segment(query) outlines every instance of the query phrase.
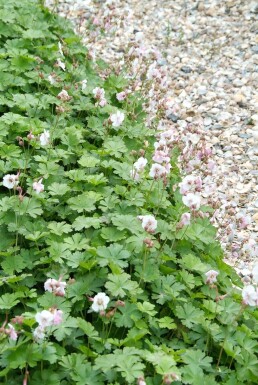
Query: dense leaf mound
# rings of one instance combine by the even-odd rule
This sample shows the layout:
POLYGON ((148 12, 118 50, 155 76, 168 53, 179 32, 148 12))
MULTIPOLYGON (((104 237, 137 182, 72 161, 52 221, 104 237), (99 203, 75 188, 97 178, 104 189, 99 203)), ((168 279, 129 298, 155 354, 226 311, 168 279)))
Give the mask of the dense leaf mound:
MULTIPOLYGON (((0 375, 2 384, 57 385, 116 385, 121 384, 158 385, 162 384, 227 385, 256 384, 258 376, 257 355, 257 309, 241 305, 241 282, 232 269, 222 262, 222 252, 215 238, 216 232, 207 219, 194 214, 190 225, 182 228, 178 224, 181 214, 187 211, 177 187, 180 178, 176 164, 178 149, 172 149, 170 176, 166 179, 153 179, 149 173, 155 139, 153 132, 145 127, 142 101, 137 93, 132 93, 123 101, 115 96, 126 88, 128 80, 117 74, 99 77, 98 72, 109 73, 104 61, 93 62, 89 53, 66 21, 50 13, 33 0, 7 1, 0 0, 0 176, 3 182, 0 188, 0 267, 0 333, 0 375), (133 177, 133 164, 143 155, 149 161, 138 179, 133 177), (157 228, 149 230, 138 217, 148 215, 157 220, 157 228), (210 270, 218 271, 217 283, 207 284, 205 274, 210 270)), ((200 207, 204 213, 210 208, 200 207)))

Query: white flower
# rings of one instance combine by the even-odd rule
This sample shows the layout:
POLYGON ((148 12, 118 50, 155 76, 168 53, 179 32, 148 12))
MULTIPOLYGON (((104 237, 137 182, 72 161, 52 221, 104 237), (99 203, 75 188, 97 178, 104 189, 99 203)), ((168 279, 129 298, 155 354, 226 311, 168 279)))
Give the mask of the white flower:
POLYGON ((156 179, 164 177, 168 174, 168 170, 163 166, 157 163, 154 163, 151 167, 151 169, 149 175, 154 178, 156 179))
POLYGON ((48 326, 54 325, 53 324, 54 316, 51 312, 47 310, 43 310, 42 312, 36 314, 35 318, 39 325, 40 326, 44 328, 48 326))
POLYGON ((112 123, 112 126, 115 127, 119 127, 122 123, 124 120, 125 116, 123 112, 118 111, 117 113, 113 114, 111 114, 110 119, 112 123))
POLYGON ((81 90, 82 88, 82 91, 86 89, 87 85, 87 79, 85 79, 81 81, 82 86, 81 90))
POLYGON ((92 91, 95 98, 101 100, 99 99, 104 99, 105 97, 105 90, 102 88, 97 87, 92 90, 94 91, 92 91))
POLYGON ((50 76, 49 74, 48 79, 50 83, 51 85, 52 83, 52 85, 56 83, 56 82, 55 78, 51 75, 50 76))
POLYGON ((168 130, 163 132, 160 134, 160 139, 166 142, 166 144, 169 144, 174 141, 174 131, 172 130, 168 130))
POLYGON ((41 145, 44 146, 48 145, 50 142, 50 132, 46 130, 43 130, 45 131, 41 134, 39 138, 40 142, 41 145))
POLYGON ((57 64, 64 72, 66 69, 65 62, 64 64, 61 60, 61 59, 58 58, 56 64, 57 62, 57 64))
POLYGON ((167 152, 163 151, 161 151, 157 150, 156 152, 155 150, 154 156, 152 158, 153 161, 159 163, 168 163, 170 162, 170 158, 171 157, 167 156, 167 152))
POLYGON ((142 226, 144 230, 150 233, 154 233, 157 227, 157 221, 154 216, 150 215, 146 215, 144 216, 138 216, 138 220, 139 218, 142 222, 142 226))
POLYGON ((258 284, 258 263, 253 267, 252 272, 253 281, 257 284, 258 284))
POLYGON ((98 100, 98 103, 95 105, 101 105, 99 106, 104 107, 107 103, 106 99, 105 98, 105 90, 102 88, 101 88, 98 87, 94 88, 92 92, 93 92, 94 97, 98 100))
POLYGON ((116 94, 116 97, 118 101, 122 101, 126 98, 126 94, 123 90, 122 92, 116 94))
POLYGON ((7 187, 8 189, 12 189, 18 185, 19 183, 19 179, 18 175, 10 174, 8 174, 4 176, 3 181, 3 186, 7 187))
POLYGON ((191 193, 190 193, 182 197, 183 202, 185 205, 193 210, 198 210, 200 207, 201 203, 201 199, 199 195, 191 193))
POLYGON ((215 283, 216 281, 217 283, 217 275, 220 273, 214 270, 211 270, 205 273, 206 277, 206 283, 211 284, 215 283))
POLYGON ((105 293, 101 292, 100 291, 93 299, 93 303, 91 307, 93 311, 98 312, 104 311, 107 307, 108 303, 109 303, 110 299, 105 293))
POLYGON ((134 164, 133 166, 136 171, 138 172, 142 172, 144 169, 147 163, 147 159, 143 157, 140 157, 134 164))
POLYGON ((65 101, 69 101, 71 98, 66 90, 62 90, 57 96, 60 100, 65 101))
POLYGON ((51 278, 49 278, 44 284, 44 289, 47 291, 52 292, 57 296, 64 296, 65 294, 65 289, 67 285, 66 282, 64 282, 51 278))
POLYGON ((257 304, 258 298, 257 291, 256 291, 254 286, 250 285, 246 285, 242 290, 242 296, 244 304, 252 306, 256 306, 257 304))
POLYGON ((35 340, 39 342, 40 341, 44 340, 45 337, 44 328, 45 327, 39 326, 34 330, 33 335, 35 340))
POLYGON ((33 188, 36 192, 38 194, 44 191, 44 185, 42 184, 42 180, 44 179, 40 179, 38 182, 34 182, 33 184, 33 188))
POLYGON ((180 220, 179 225, 181 226, 185 226, 190 224, 191 214, 189 213, 183 213, 180 220))

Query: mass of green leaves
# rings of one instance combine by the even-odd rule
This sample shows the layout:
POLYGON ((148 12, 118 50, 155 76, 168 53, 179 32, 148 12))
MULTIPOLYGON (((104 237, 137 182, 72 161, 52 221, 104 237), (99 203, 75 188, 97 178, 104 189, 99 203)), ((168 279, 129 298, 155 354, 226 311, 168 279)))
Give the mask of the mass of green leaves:
POLYGON ((123 91, 130 80, 113 74, 98 76, 109 67, 101 60, 93 61, 67 21, 52 14, 35 0, 0 0, 0 180, 7 174, 19 174, 21 194, 0 185, 0 327, 15 317, 23 316, 22 322, 13 325, 18 333, 18 340, 14 341, 0 331, 0 384, 21 384, 26 375, 29 385, 103 385, 136 384, 139 378, 144 378, 147 385, 161 385, 165 377, 174 373, 175 384, 212 385, 221 384, 228 385, 257 384, 258 372, 257 356, 258 312, 255 308, 241 306, 241 281, 232 268, 222 261, 223 253, 216 239, 216 232, 207 219, 195 218, 186 229, 178 230, 176 226, 182 213, 187 211, 176 188, 180 178, 176 163, 176 148, 172 159, 173 175, 164 187, 162 180, 153 182, 148 173, 155 139, 153 131, 144 125, 145 114, 141 108, 143 101, 133 92, 123 103, 116 100, 116 93, 123 91), (63 322, 55 327, 47 339, 40 343, 34 341, 33 332, 37 326, 35 313, 54 307, 63 311, 63 322), (145 155, 149 162, 139 182, 131 179, 130 172, 146 139, 149 143, 145 155), (110 297, 106 316, 92 312, 90 298, 103 291, 110 297), (50 277, 68 282, 65 297, 59 297, 44 290, 44 282, 50 277), (137 215, 153 214, 159 223, 156 232, 150 235, 143 229, 137 215), (96 87, 104 87, 107 103, 105 107, 96 106, 92 91, 96 87), (125 113, 125 120, 121 126, 113 127, 107 123, 109 116, 119 110, 125 113), (50 131, 51 144, 42 147, 38 140, 27 139, 30 133, 37 138, 45 129, 50 131), (205 284, 205 273, 211 269, 219 271, 217 286, 211 287, 205 284), (46 188, 38 195, 32 188, 32 183, 42 178, 46 188), (56 95, 65 88, 71 97, 71 101, 63 102, 56 95), (65 72, 55 64, 59 58, 67 65, 65 72), (56 81, 53 85, 47 78, 54 73, 56 81), (58 51, 58 42, 62 43, 64 56, 58 51), (87 78, 87 86, 83 91, 80 83, 87 78), (153 242, 152 247, 147 247, 145 238, 153 242), (63 113, 57 113, 60 107, 64 108, 63 113), (123 306, 116 306, 118 300, 123 306))

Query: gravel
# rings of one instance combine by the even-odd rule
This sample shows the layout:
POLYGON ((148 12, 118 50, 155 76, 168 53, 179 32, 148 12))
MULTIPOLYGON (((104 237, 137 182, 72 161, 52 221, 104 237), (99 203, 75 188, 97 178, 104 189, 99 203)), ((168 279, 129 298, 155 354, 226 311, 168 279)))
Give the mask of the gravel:
MULTIPOLYGON (((219 229, 219 238, 226 253, 226 261, 240 270, 249 268, 254 262, 258 262, 258 135, 258 95, 257 91, 258 75, 258 6, 256 1, 236 0, 198 0, 159 1, 155 0, 142 1, 130 0, 110 0, 102 1, 74 0, 72 1, 60 1, 56 9, 60 15, 70 18, 73 22, 77 33, 81 34, 87 47, 110 64, 123 63, 124 54, 131 43, 137 36, 144 41, 146 47, 156 48, 163 54, 158 60, 159 67, 165 69, 168 79, 168 95, 179 108, 167 116, 169 124, 179 127, 185 127, 187 123, 196 124, 202 131, 206 141, 213 149, 213 159, 217 165, 217 170, 212 180, 218 185, 213 195, 213 201, 218 203, 215 224, 219 229), (235 226, 235 217, 239 212, 251 216, 251 222, 244 230, 235 226), (105 32, 100 35, 97 31, 97 27, 90 32, 87 25, 95 19, 95 26, 100 21, 105 27, 105 32), (251 242, 252 248, 245 246, 251 242)), ((48 0, 46 5, 53 8, 53 2, 48 0)))

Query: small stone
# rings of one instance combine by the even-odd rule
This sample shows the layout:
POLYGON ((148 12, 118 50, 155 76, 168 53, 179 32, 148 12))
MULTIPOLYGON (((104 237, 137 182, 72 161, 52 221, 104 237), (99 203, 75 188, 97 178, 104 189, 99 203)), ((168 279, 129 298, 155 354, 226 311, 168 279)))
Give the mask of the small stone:
POLYGON ((182 68, 181 66, 181 71, 185 73, 191 73, 192 71, 192 69, 191 68, 187 66, 183 66, 182 68))
POLYGON ((203 122, 205 126, 208 126, 212 124, 212 119, 210 117, 206 117, 203 122))
POLYGON ((177 122, 179 119, 180 118, 176 115, 172 113, 168 115, 167 118, 172 121, 172 122, 177 123, 177 122))

